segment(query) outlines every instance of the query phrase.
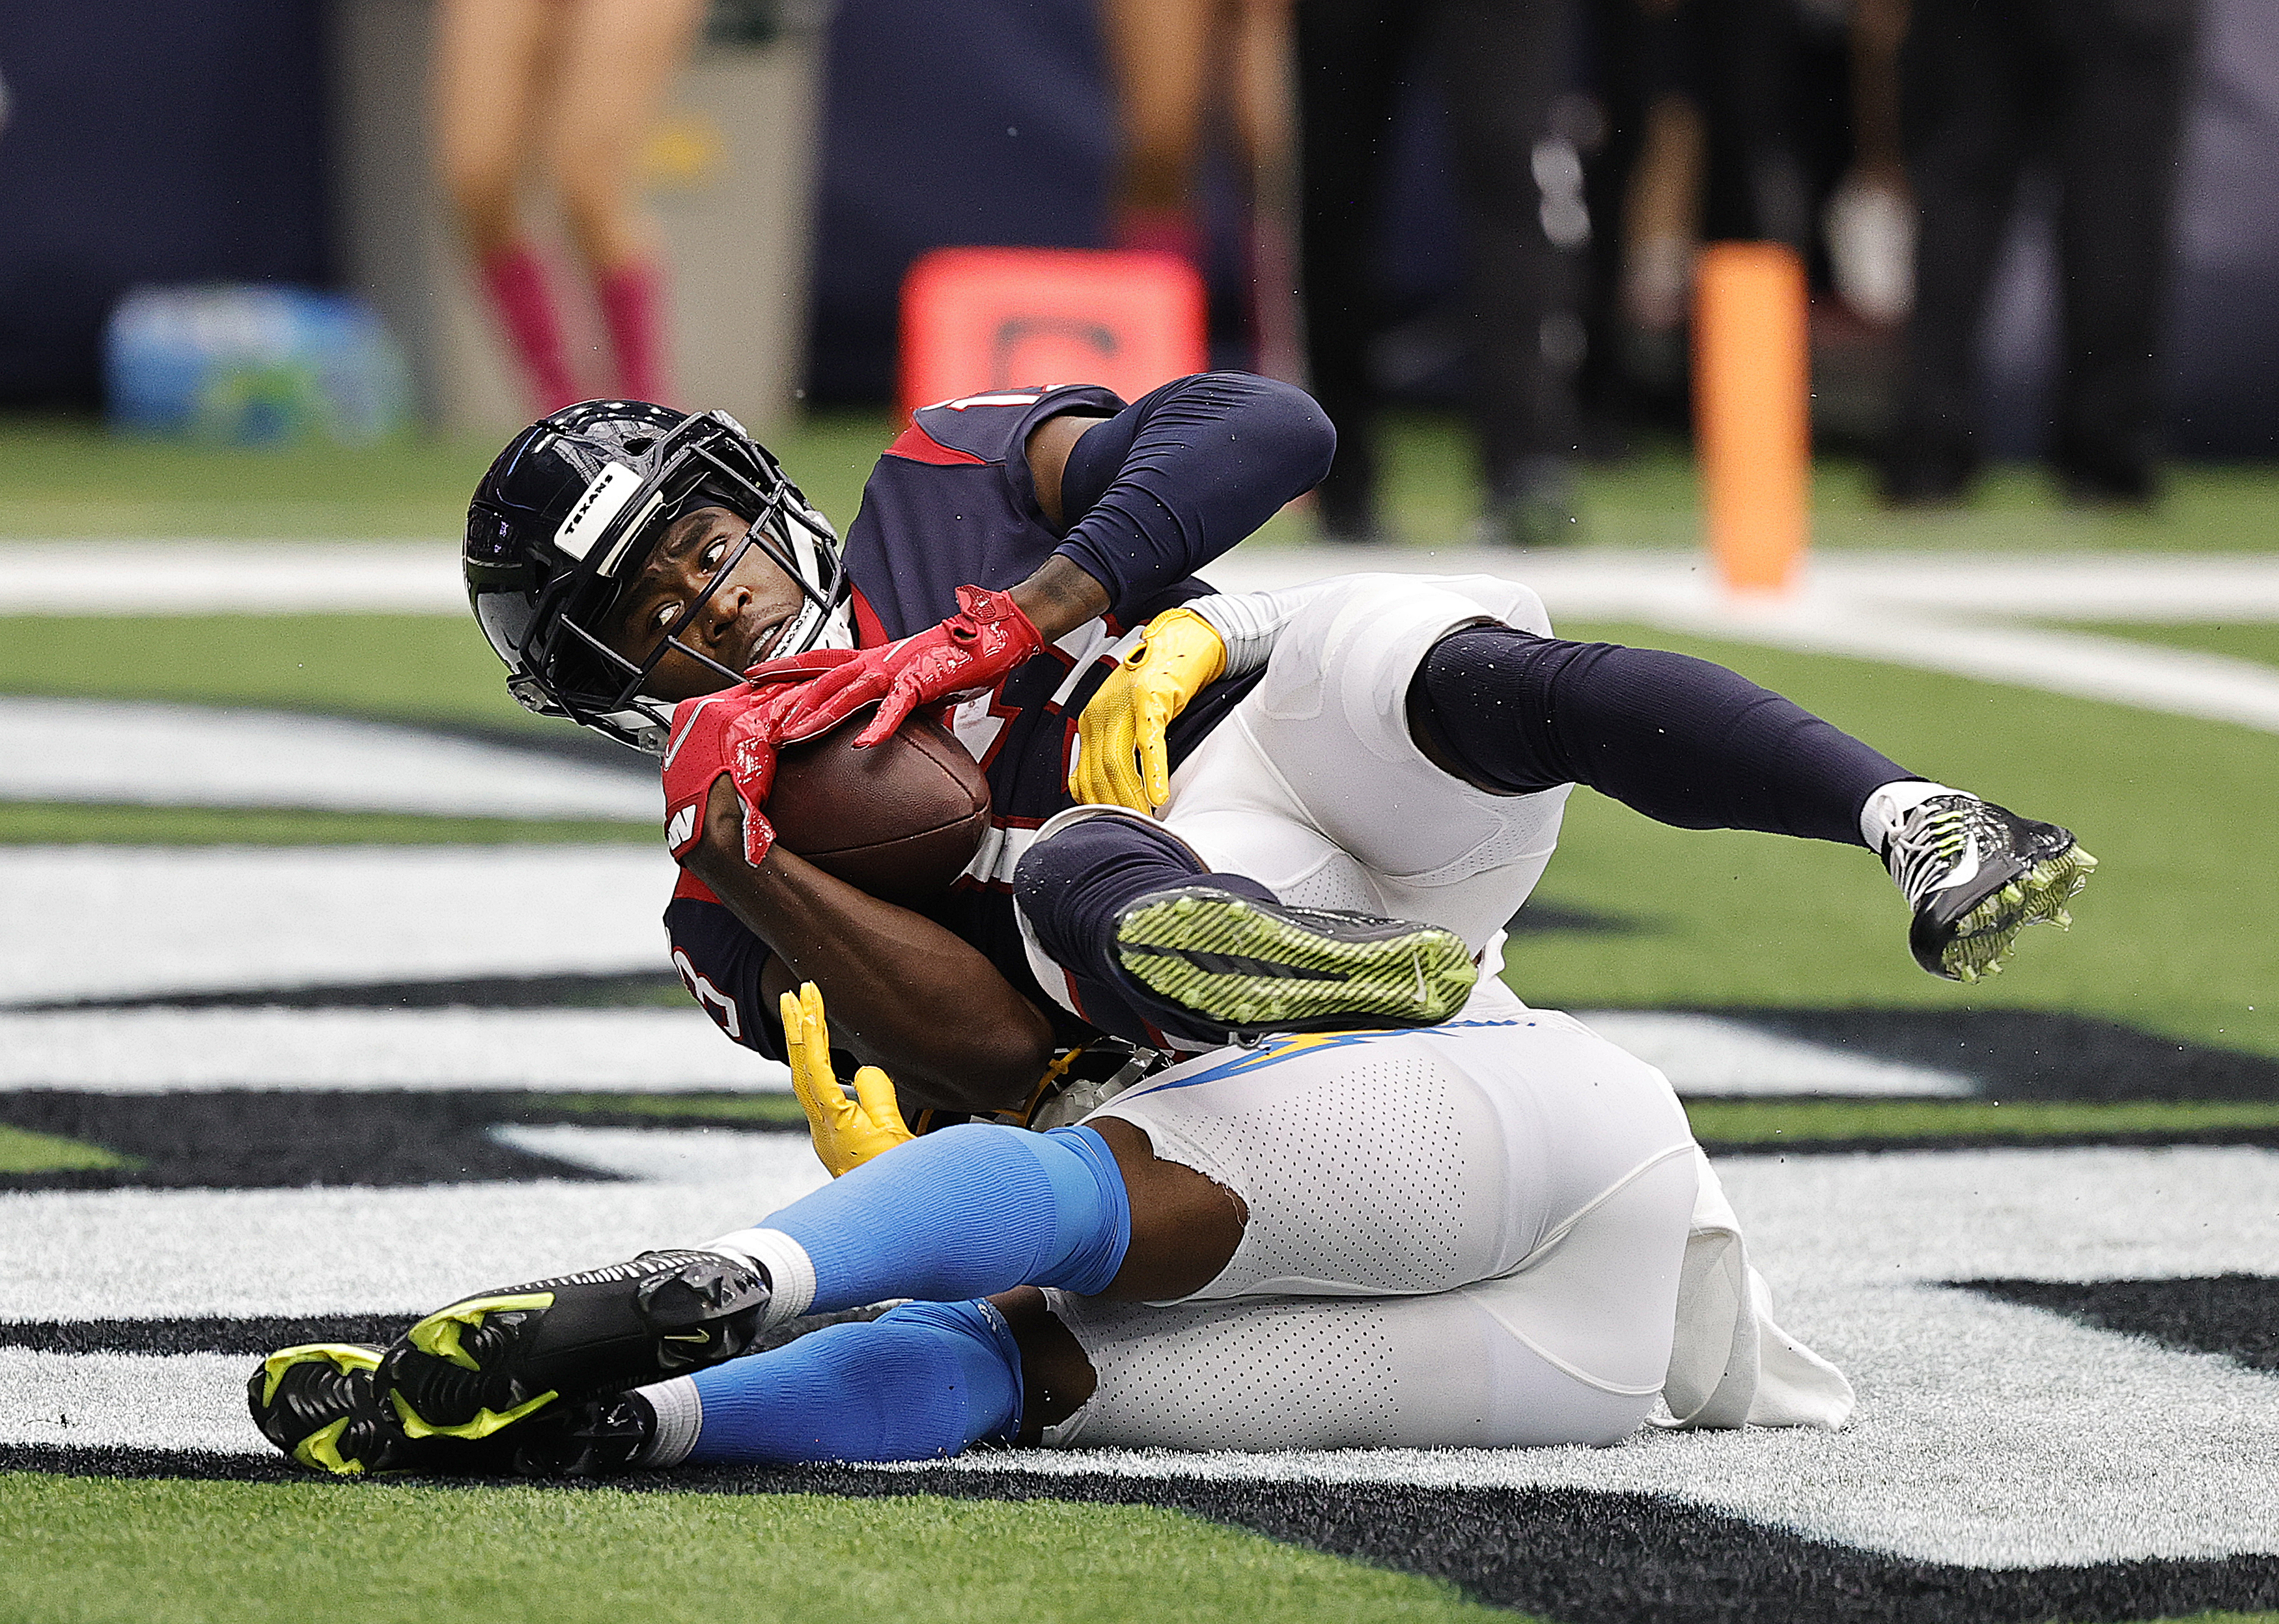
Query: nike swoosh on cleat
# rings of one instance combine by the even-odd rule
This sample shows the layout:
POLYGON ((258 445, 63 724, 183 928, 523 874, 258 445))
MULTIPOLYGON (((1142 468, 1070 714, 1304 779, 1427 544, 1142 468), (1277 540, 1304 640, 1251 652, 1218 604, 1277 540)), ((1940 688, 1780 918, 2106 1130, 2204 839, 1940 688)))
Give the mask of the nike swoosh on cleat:
POLYGON ((693 1333, 665 1333, 661 1335, 661 1340, 673 1342, 681 1342, 702 1344, 710 1341, 710 1336, 708 1332, 700 1331, 693 1333))

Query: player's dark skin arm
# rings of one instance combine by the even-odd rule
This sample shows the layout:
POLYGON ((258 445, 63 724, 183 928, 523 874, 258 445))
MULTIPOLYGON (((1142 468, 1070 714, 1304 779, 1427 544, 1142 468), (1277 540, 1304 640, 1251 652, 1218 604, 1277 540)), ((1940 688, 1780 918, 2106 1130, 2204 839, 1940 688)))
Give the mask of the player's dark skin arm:
POLYGON ((708 799, 704 837, 685 863, 741 922, 765 942, 786 973, 778 992, 812 979, 829 999, 834 1031, 859 1058, 888 1071, 910 1105, 962 1111, 989 1111, 1025 1100, 1050 1059, 1054 1046, 1050 1023, 981 953, 944 928, 907 909, 879 900, 803 861, 778 843, 756 868, 743 858, 742 810, 731 782, 717 779, 708 799))
MULTIPOLYGON (((1106 587, 1072 561, 1056 555, 1009 594, 1048 643, 1106 611, 1112 602, 1106 587)), ((1026 456, 1040 507, 1056 531, 1065 525, 1061 486, 1068 458, 1078 440, 1103 418, 1086 415, 1064 414, 1048 418, 1028 434, 1026 456)))
MULTIPOLYGON (((1050 1023, 978 950, 923 916, 867 895, 777 846, 756 869, 743 860, 740 806, 725 779, 710 791, 703 839, 685 863, 769 947, 783 972, 776 992, 811 979, 823 990, 853 1052, 894 1075, 912 1105, 957 1110, 993 1110, 1024 1102, 1052 1055, 1050 1023)), ((629 590, 621 607, 617 646, 638 660, 667 626, 733 668, 749 663, 770 629, 787 619, 801 602, 797 586, 771 563, 753 553, 691 624, 679 621, 675 605, 694 601, 715 563, 743 527, 726 509, 704 509, 677 524, 629 590)), ((1108 609, 1109 592, 1078 565, 1055 555, 1009 594, 1049 642, 1108 609)), ((1063 522, 1062 478, 1071 447, 1100 417, 1063 414, 1031 432, 1026 453, 1040 509, 1056 527, 1063 522)), ((681 700, 717 690, 717 677, 671 655, 657 668, 650 690, 664 699, 681 700)))

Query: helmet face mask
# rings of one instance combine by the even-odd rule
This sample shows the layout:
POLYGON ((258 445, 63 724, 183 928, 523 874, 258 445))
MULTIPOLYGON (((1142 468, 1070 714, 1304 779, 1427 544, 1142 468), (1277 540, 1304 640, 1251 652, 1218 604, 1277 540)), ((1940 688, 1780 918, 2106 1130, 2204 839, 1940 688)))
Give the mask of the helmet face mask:
POLYGON ((463 562, 477 619, 507 666, 510 693, 534 713, 564 716, 634 748, 661 753, 673 706, 642 691, 661 663, 676 652, 730 686, 744 678, 677 635, 668 635, 636 663, 602 636, 617 599, 671 524, 702 507, 719 506, 748 524, 676 624, 686 628, 755 548, 796 584, 803 601, 766 650, 771 656, 852 644, 839 539, 770 455, 723 412, 687 415, 646 403, 606 400, 566 408, 518 434, 486 475, 472 500, 463 562))

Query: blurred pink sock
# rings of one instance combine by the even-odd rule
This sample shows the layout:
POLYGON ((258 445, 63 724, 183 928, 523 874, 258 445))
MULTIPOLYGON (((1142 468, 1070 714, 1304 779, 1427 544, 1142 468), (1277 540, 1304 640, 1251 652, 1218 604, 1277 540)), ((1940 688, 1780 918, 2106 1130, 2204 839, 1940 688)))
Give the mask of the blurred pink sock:
POLYGON ((1206 246, 1199 226, 1192 211, 1183 208, 1149 207, 1124 207, 1117 210, 1111 226, 1115 248, 1163 252, 1178 255, 1201 268, 1206 246))
POLYGON ((542 262, 528 243, 518 243, 482 256, 478 265, 481 283, 519 362, 536 415, 544 416, 580 398, 568 370, 560 324, 542 262))
POLYGON ((664 366, 664 272, 656 261, 634 260, 602 273, 596 280, 597 301, 617 362, 617 391, 621 398, 663 402, 668 390, 664 366))

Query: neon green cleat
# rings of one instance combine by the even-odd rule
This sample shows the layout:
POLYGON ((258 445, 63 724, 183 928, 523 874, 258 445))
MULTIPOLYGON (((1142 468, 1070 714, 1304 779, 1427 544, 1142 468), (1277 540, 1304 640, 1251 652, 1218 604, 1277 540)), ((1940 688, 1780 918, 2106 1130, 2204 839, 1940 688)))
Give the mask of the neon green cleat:
POLYGON ((1933 974, 1968 984, 1998 971, 2025 926, 2047 922, 2067 929, 2071 922, 2066 905, 2085 885, 2098 863, 2065 828, 2022 817, 1970 794, 1934 796, 1910 813, 1883 854, 1887 867, 1914 910, 1908 945, 1918 963, 1933 974))
POLYGON ((746 1260, 713 1252, 686 1250, 645 1253, 631 1261, 470 1297, 424 1318, 386 1350, 374 1379, 396 1426, 409 1440, 488 1438, 557 1404, 651 1383, 719 1362, 748 1351, 756 1338, 771 1293, 764 1275, 746 1260))
POLYGON ((283 1349, 265 1359, 249 1381, 249 1406, 263 1435, 306 1468, 347 1478, 408 1473, 457 1476, 598 1476, 628 1470, 654 1433, 654 1411, 635 1394, 610 1394, 573 1404, 555 1402, 533 1406, 480 1439, 434 1432, 411 1436, 376 1389, 375 1375, 386 1350, 364 1344, 313 1344, 283 1349))
POLYGON ((425 1442, 408 1438, 377 1391, 374 1377, 385 1350, 355 1344, 309 1344, 281 1349, 265 1359, 248 1381, 249 1408, 262 1434, 302 1467, 338 1476, 361 1476, 406 1471, 454 1475, 503 1475, 515 1469, 510 1451, 452 1440, 425 1442))
POLYGON ((1439 927, 1348 912, 1303 908, 1252 899, 1201 882, 1147 893, 1127 906, 1118 918, 1116 938, 1117 958, 1124 970, 1186 1017, 1162 1023, 1166 1030, 1220 1042, 1274 1033, 1435 1025, 1463 1007, 1479 973, 1462 938, 1439 927))

